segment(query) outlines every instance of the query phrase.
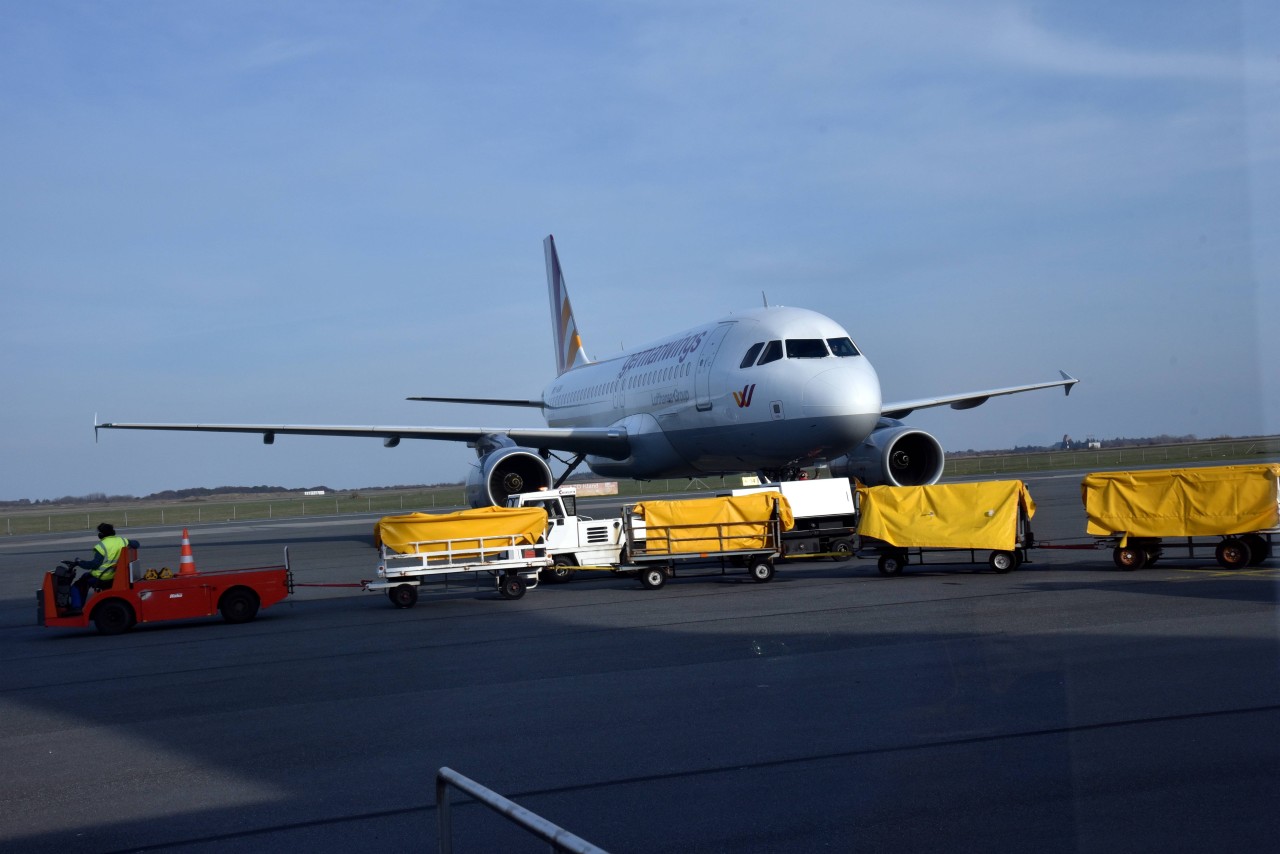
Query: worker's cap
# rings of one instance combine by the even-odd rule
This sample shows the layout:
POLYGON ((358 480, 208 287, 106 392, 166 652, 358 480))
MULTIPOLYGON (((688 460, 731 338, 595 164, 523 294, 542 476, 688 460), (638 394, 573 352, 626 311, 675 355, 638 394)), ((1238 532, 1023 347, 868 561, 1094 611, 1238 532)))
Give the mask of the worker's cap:
POLYGON ((97 526, 97 533, 99 537, 115 536, 115 530, 112 524, 103 522, 97 526))

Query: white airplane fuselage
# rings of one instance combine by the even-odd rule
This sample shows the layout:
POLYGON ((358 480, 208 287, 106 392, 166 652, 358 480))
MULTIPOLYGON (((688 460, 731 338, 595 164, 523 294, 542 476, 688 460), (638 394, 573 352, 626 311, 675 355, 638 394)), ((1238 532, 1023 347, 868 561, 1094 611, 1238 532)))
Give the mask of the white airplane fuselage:
POLYGON ((877 374, 867 358, 856 351, 846 330, 830 318, 805 308, 771 307, 734 314, 612 358, 582 365, 557 377, 542 393, 548 427, 623 427, 631 442, 631 456, 624 460, 589 455, 585 461, 599 475, 643 478, 678 477, 748 470, 783 470, 841 454, 866 439, 881 418, 881 392, 877 374), (771 341, 782 357, 757 364, 771 341), (846 341, 854 355, 835 355, 831 341, 846 341), (786 352, 793 341, 807 344, 807 354, 800 356, 786 352), (754 345, 760 345, 749 363, 745 357, 754 345))

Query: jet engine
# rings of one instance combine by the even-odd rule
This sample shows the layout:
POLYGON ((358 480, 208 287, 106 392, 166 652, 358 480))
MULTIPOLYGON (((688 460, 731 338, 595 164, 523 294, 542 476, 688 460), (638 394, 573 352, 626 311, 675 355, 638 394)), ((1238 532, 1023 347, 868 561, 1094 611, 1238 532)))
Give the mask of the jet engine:
POLYGON ((876 430, 861 444, 844 455, 829 462, 831 475, 839 477, 855 477, 868 486, 881 485, 907 486, 916 485, 929 485, 937 482, 943 473, 945 454, 937 440, 927 432, 909 427, 890 419, 882 419, 876 430))
POLYGON ((554 481, 548 462, 533 449, 508 445, 482 455, 468 477, 465 488, 465 499, 468 505, 476 508, 495 505, 504 506, 509 495, 551 487, 554 481))

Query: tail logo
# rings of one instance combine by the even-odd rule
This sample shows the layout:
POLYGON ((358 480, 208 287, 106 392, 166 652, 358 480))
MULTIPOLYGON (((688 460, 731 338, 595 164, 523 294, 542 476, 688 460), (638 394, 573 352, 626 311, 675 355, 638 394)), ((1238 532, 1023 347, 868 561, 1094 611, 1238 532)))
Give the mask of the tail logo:
POLYGON ((739 408, 745 408, 750 406, 754 394, 755 384, 750 384, 744 387, 742 391, 733 391, 733 397, 735 402, 739 408))
POLYGON ((556 354, 557 375, 591 361, 584 351, 581 338, 577 329, 555 246, 553 237, 549 235, 544 242, 553 332, 556 354))

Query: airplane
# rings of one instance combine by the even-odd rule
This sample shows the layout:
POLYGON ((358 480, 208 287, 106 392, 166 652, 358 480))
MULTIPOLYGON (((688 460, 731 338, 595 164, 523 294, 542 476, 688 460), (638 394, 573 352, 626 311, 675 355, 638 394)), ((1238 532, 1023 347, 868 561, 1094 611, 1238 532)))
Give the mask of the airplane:
POLYGON ((939 481, 946 457, 935 437, 900 421, 914 410, 942 406, 960 410, 976 407, 993 397, 1061 386, 1068 395, 1078 380, 1061 371, 1059 380, 884 404, 877 372, 843 327, 827 316, 808 309, 768 306, 731 314, 599 361, 588 358, 573 314, 553 235, 544 244, 557 373, 538 399, 413 397, 408 400, 539 408, 546 428, 149 423, 95 422, 95 439, 99 429, 200 431, 260 434, 267 445, 283 434, 374 437, 395 448, 404 438, 467 442, 478 456, 466 481, 465 499, 470 506, 504 505, 509 495, 560 485, 583 461, 597 476, 640 479, 691 478, 752 472, 770 481, 797 477, 801 468, 826 462, 832 477, 856 477, 867 485, 926 485, 939 481), (555 451, 573 455, 560 476, 554 478, 549 463, 555 451))

